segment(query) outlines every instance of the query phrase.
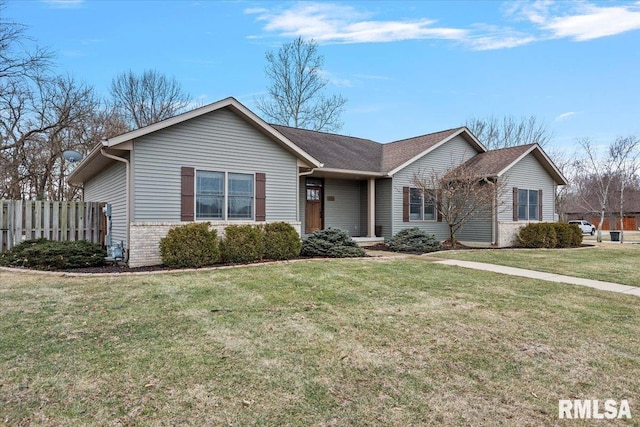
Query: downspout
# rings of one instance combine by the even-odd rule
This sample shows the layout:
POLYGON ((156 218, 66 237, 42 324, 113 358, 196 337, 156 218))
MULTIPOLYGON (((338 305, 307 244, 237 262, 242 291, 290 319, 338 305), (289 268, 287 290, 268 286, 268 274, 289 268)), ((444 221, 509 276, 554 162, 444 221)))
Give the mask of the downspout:
POLYGON ((498 220, 497 203, 498 192, 497 191, 497 184, 498 178, 496 177, 494 182, 490 181, 487 177, 483 178, 486 183, 494 185, 494 196, 492 199, 491 224, 492 228, 491 232, 492 240, 491 245, 497 245, 498 240, 497 231, 498 229, 497 224, 498 220))
POLYGON ((125 167, 126 193, 125 197, 126 201, 125 208, 126 233, 127 247, 126 254, 126 258, 125 262, 128 262, 129 255, 130 241, 130 174, 130 163, 127 159, 110 154, 106 152, 104 148, 101 148, 100 152, 102 156, 118 161, 125 163, 125 167))

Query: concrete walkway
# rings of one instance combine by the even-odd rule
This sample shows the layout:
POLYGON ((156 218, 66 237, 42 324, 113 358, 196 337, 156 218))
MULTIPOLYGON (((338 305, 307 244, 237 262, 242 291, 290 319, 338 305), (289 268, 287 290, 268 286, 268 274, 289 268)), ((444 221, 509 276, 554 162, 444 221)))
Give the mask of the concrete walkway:
POLYGON ((525 269, 503 266, 492 264, 458 260, 433 260, 434 263, 486 271, 509 275, 569 284, 589 287, 602 290, 632 295, 640 297, 640 287, 636 287, 614 283, 562 275, 525 269))

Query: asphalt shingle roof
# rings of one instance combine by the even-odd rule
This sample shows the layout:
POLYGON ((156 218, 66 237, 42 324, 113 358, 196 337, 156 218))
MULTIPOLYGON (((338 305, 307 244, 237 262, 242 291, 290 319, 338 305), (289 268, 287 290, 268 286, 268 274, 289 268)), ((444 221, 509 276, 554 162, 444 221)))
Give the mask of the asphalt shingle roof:
POLYGON ((459 131, 461 128, 447 130, 384 144, 372 140, 295 128, 278 125, 270 125, 299 147, 323 163, 325 168, 329 168, 375 172, 389 172, 459 131))
POLYGON ((484 177, 495 176, 535 145, 536 144, 529 144, 525 145, 517 146, 506 148, 493 150, 481 153, 468 160, 463 166, 474 172, 479 176, 484 177))
POLYGON ((382 148, 382 144, 366 139, 295 128, 278 125, 270 125, 295 144, 318 160, 323 163, 325 168, 366 171, 379 171, 382 148))

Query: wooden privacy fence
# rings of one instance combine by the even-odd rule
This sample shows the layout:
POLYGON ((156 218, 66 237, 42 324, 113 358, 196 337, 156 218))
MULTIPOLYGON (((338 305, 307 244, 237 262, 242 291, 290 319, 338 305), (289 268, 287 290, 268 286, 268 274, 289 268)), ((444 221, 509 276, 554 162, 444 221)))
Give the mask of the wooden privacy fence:
POLYGON ((97 202, 74 202, 40 201, 0 200, 0 252, 10 249, 24 240, 43 238, 54 240, 89 240, 93 242, 101 243, 104 235, 104 223, 102 211, 102 204, 97 202))

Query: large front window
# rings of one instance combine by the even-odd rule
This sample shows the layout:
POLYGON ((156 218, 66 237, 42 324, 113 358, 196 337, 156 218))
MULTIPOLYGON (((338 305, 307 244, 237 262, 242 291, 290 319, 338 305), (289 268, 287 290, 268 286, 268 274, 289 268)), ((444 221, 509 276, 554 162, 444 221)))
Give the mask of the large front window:
POLYGON ((518 189, 518 204, 517 202, 518 218, 520 220, 539 220, 539 194, 538 190, 518 189))
POLYGON ((436 207, 434 194, 431 190, 427 190, 423 193, 422 189, 414 188, 410 188, 410 200, 409 204, 410 212, 410 220, 414 221, 427 220, 436 220, 436 207))
POLYGON ((198 170, 196 174, 196 220, 253 219, 254 211, 254 176, 249 174, 230 173, 198 170))

